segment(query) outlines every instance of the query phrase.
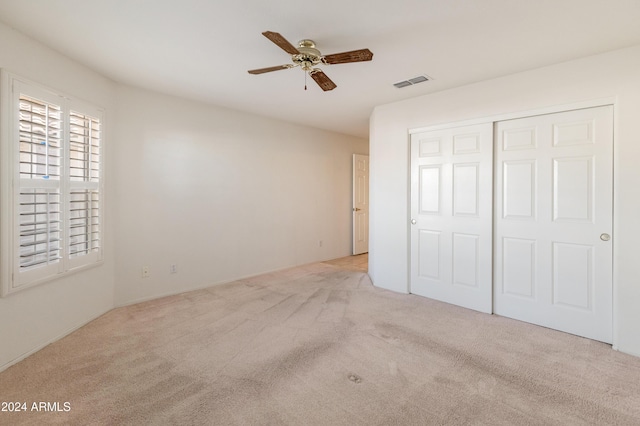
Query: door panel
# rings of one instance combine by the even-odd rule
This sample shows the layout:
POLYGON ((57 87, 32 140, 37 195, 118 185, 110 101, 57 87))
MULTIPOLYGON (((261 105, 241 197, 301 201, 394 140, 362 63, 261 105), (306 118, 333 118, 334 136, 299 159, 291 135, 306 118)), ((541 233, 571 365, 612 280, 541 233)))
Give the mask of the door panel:
POLYGON ((552 281, 553 293, 553 304, 584 309, 592 311, 592 290, 594 278, 593 275, 593 247, 588 245, 561 243, 554 242, 552 247, 553 259, 553 277, 552 281))
POLYGON ((502 206, 503 218, 508 219, 535 219, 535 207, 536 203, 535 190, 536 176, 535 178, 536 160, 521 160, 519 161, 503 161, 503 201, 502 206))
POLYGON ((419 254, 418 259, 418 277, 424 279, 441 280, 440 269, 440 259, 441 245, 440 238, 441 232, 425 230, 418 230, 418 250, 419 254))
POLYGON ((453 216, 472 216, 477 217, 478 213, 479 189, 479 163, 470 163, 466 164, 455 164, 453 168, 453 216))
POLYGON ((354 154, 353 157, 353 239, 353 255, 362 254, 368 252, 369 222, 368 198, 369 196, 369 156, 354 154))
POLYGON ((535 297, 535 284, 536 244, 536 240, 517 238, 505 238, 502 239, 502 264, 503 290, 505 294, 532 299, 535 297))
POLYGON ((500 122, 496 124, 496 167, 495 198, 494 313, 610 343, 612 339, 612 242, 600 240, 600 234, 612 232, 612 216, 613 114, 612 107, 599 107, 500 122))
POLYGON ((570 158, 554 159, 553 164, 553 187, 554 191, 553 196, 553 201, 554 221, 562 220, 580 222, 580 221, 591 222, 592 218, 593 198, 593 157, 568 157, 570 158))
POLYGON ((453 281, 454 285, 462 285, 477 288, 479 284, 478 280, 479 252, 478 254, 479 235, 472 235, 453 233, 453 281))
POLYGON ((413 134, 411 138, 411 219, 416 223, 411 225, 411 267, 410 292, 484 312, 491 312, 492 220, 492 123, 413 134))
POLYGON ((440 214, 440 196, 441 174, 441 165, 429 165, 427 166, 420 166, 419 171, 419 182, 420 188, 419 192, 420 212, 422 214, 440 214))

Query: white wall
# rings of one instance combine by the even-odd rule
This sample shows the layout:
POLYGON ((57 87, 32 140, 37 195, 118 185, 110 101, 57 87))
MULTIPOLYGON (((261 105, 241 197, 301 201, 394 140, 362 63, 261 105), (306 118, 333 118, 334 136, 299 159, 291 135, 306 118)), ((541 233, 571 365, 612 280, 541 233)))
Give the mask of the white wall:
POLYGON ((351 248, 351 175, 353 153, 368 154, 368 141, 290 124, 127 87, 119 87, 118 94, 116 145, 117 240, 116 304, 121 305, 211 285, 282 268, 349 255, 351 248), (150 278, 141 278, 142 265, 150 266, 150 278), (171 264, 177 264, 178 274, 169 274, 171 264))
POLYGON ((104 264, 0 299, 0 371, 116 306, 223 282, 271 270, 348 255, 351 247, 351 154, 369 152, 366 140, 298 126, 152 93, 119 85, 0 23, 0 67, 45 86, 105 108, 106 178, 104 229, 104 264), (142 281, 140 274, 141 265, 150 265, 151 277, 142 281), (169 264, 178 264, 178 274, 169 275, 169 264))
MULTIPOLYGON (((66 278, 47 283, 0 299, 0 371, 25 356, 112 308, 114 301, 113 273, 114 267, 113 244, 113 224, 109 208, 105 215, 104 237, 107 249, 104 254, 105 261, 102 266, 74 274, 66 278)), ((0 67, 66 94, 85 100, 109 110, 113 106, 115 85, 107 79, 18 33, 0 23, 0 67)), ((109 134, 112 128, 110 118, 107 114, 105 135, 109 134)), ((108 199, 112 197, 111 185, 107 181, 106 192, 108 199)), ((112 155, 112 147, 108 146, 105 155, 108 162, 112 155)))
POLYGON ((614 211, 614 344, 619 350, 640 356, 640 308, 640 263, 637 259, 640 223, 637 218, 640 211, 640 198, 637 191, 640 186, 640 56, 640 46, 629 48, 517 74, 378 107, 374 111, 371 117, 370 155, 371 159, 370 193, 371 197, 369 274, 377 286, 400 292, 408 292, 409 149, 408 134, 409 129, 562 105, 611 97, 616 97, 615 108, 614 176, 615 182, 614 211))

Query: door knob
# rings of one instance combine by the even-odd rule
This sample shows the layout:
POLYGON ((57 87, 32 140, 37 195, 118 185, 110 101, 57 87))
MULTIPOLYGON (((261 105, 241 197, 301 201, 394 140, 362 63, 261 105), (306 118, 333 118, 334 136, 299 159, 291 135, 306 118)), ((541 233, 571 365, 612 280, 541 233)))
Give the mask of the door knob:
POLYGON ((415 225, 417 222, 415 219, 412 219, 411 222, 411 224, 415 225))
POLYGON ((357 211, 355 212, 362 210, 362 209, 355 207, 357 208, 353 208, 353 211, 357 211))
POLYGON ((611 237, 609 234, 605 233, 604 233, 600 235, 600 239, 603 241, 608 241, 612 238, 611 237))

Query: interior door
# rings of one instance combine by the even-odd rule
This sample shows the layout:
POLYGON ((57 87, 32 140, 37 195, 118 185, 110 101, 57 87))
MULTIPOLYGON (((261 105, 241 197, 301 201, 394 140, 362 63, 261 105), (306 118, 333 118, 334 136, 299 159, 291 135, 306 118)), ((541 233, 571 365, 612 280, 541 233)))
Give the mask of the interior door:
POLYGON ((607 106, 505 121, 496 123, 495 272, 494 313, 609 343, 612 339, 612 225, 613 109, 607 106))
POLYGON ((369 156, 354 154, 353 157, 353 249, 353 255, 368 253, 369 227, 369 156))
POLYGON ((411 246, 410 289, 412 293, 488 313, 492 311, 492 202, 493 124, 483 124, 412 134, 411 139, 411 207, 410 241, 411 246))

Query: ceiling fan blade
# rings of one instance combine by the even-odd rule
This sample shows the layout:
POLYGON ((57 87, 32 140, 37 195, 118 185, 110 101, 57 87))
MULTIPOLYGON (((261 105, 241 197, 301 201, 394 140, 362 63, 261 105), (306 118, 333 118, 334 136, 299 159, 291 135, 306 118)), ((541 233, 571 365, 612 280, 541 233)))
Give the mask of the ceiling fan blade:
POLYGON ((328 91, 332 90, 337 87, 335 83, 326 76, 323 72, 319 70, 311 73, 310 74, 313 79, 320 87, 324 91, 328 91))
POLYGON ((291 66, 289 65, 278 65, 280 66, 276 66, 258 69, 250 70, 249 69, 248 73, 253 74, 260 74, 279 70, 291 68, 291 66))
POLYGON ((323 62, 330 64, 337 64, 355 62, 368 61, 372 60, 373 54, 369 49, 361 49, 357 50, 333 54, 323 56, 323 62))
POLYGON ((300 53, 296 47, 294 46, 279 33, 275 32, 266 31, 266 32, 261 33, 275 44, 288 53, 294 55, 300 53))

